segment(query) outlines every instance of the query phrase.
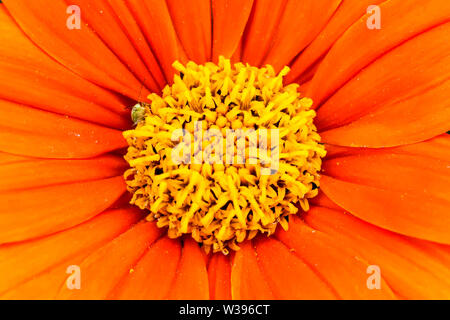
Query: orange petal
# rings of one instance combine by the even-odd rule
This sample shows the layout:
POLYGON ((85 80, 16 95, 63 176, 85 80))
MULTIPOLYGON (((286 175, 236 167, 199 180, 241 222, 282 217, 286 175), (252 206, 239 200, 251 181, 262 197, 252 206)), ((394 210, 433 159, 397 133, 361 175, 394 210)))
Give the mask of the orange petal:
POLYGON ((121 22, 117 17, 112 7, 107 0, 99 0, 94 2, 86 0, 77 0, 69 3, 72 5, 78 5, 82 13, 83 19, 95 33, 121 61, 136 77, 139 81, 152 91, 159 91, 160 89, 153 76, 147 68, 126 33, 122 28, 121 22))
POLYGON ((112 241, 91 254, 79 265, 81 273, 81 284, 79 290, 73 290, 66 288, 68 287, 63 285, 57 297, 59 299, 105 299, 108 295, 117 285, 120 281, 132 268, 149 246, 158 238, 161 233, 161 229, 157 228, 155 223, 143 221, 138 224, 112 241))
POLYGON ((32 158, 25 157, 11 154, 3 152, 0 152, 0 165, 11 164, 29 160, 32 160, 32 158))
POLYGON ((21 31, 16 24, 6 12, 3 6, 0 6, 0 40, 3 44, 0 48, 2 59, 0 63, 0 97, 4 99, 34 106, 41 109, 69 115, 105 125, 122 127, 128 123, 121 115, 128 116, 129 112, 125 110, 126 102, 121 98, 83 79, 54 61, 33 44, 21 31))
POLYGON ((439 260, 442 264, 446 265, 450 265, 450 246, 446 245, 443 245, 425 241, 415 239, 411 239, 410 241, 415 247, 419 248, 430 255, 432 255, 435 259, 439 260))
POLYGON ((402 101, 390 103, 379 107, 376 111, 367 114, 357 120, 352 122, 348 125, 322 132, 321 133, 322 140, 327 143, 345 146, 360 147, 391 147, 420 142, 447 132, 450 127, 450 108, 448 108, 450 101, 450 80, 443 83, 402 101))
MULTIPOLYGON (((300 85, 298 91, 304 93, 304 92, 308 92, 310 84, 311 84, 311 80, 314 76, 320 64, 321 60, 320 60, 298 78, 294 81, 300 85)), ((294 82, 291 77, 290 79, 286 78, 286 83, 290 83, 294 82)), ((290 71, 288 75, 291 73, 290 71)), ((314 109, 314 104, 313 107, 314 109)))
POLYGON ((146 65, 148 70, 150 70, 153 77, 160 88, 163 88, 166 84, 166 80, 159 64, 138 24, 129 8, 128 9, 127 2, 120 0, 106 0, 115 14, 115 18, 121 22, 122 27, 138 52, 142 60, 146 65))
POLYGON ((277 299, 335 299, 336 295, 326 282, 317 274, 302 260, 284 245, 282 243, 271 238, 260 238, 256 243, 256 252, 260 268, 271 290, 277 299))
POLYGON ((131 123, 129 116, 121 115, 95 104, 95 103, 78 98, 74 92, 65 92, 64 88, 59 87, 63 79, 56 79, 56 83, 49 79, 53 76, 40 74, 38 70, 34 70, 26 66, 16 64, 10 65, 0 62, 0 78, 1 98, 5 100, 13 101, 21 104, 30 105, 36 108, 79 119, 105 126, 114 128, 123 129, 129 127, 131 123))
POLYGON ((0 99, 0 150, 10 153, 35 157, 52 158, 85 158, 95 156, 107 152, 125 147, 127 144, 120 131, 107 128, 71 118, 42 111, 5 101, 0 99))
POLYGON ((295 217, 289 221, 289 231, 285 232, 281 230, 277 233, 277 237, 291 249, 293 253, 301 258, 331 286, 337 294, 339 298, 346 299, 395 299, 395 296, 385 281, 381 279, 381 290, 369 290, 367 286, 367 280, 368 276, 367 271, 368 263, 358 256, 357 252, 350 248, 344 246, 344 244, 329 236, 308 226, 300 219, 295 217))
POLYGON ((324 192, 322 192, 319 188, 319 192, 317 196, 308 200, 310 204, 315 206, 328 208, 331 209, 340 210, 343 209, 336 204, 329 198, 326 196, 324 192))
POLYGON ((122 174, 127 166, 123 158, 116 156, 103 156, 96 158, 84 160, 44 160, 40 159, 16 162, 5 164, 0 166, 0 192, 7 191, 27 189, 46 186, 67 183, 96 180, 118 176, 122 174))
POLYGON ((191 239, 186 239, 184 243, 179 264, 177 269, 176 276, 174 283, 167 297, 168 299, 179 300, 202 300, 209 299, 209 284, 205 261, 199 245, 191 239))
POLYGON ((367 8, 371 5, 377 5, 386 0, 344 0, 340 5, 334 14, 323 29, 305 49, 292 64, 290 73, 285 78, 287 82, 292 82, 296 80, 312 67, 330 48, 334 43, 355 21, 366 13, 367 8))
POLYGON ((355 152, 363 152, 367 150, 371 150, 372 149, 362 148, 358 148, 356 147, 352 148, 340 146, 333 145, 329 144, 325 144, 325 148, 327 152, 326 157, 326 159, 330 159, 345 155, 351 154, 355 154, 355 152))
POLYGON ((235 53, 239 45, 253 5, 253 0, 236 1, 230 0, 212 0, 213 28, 213 48, 212 55, 213 61, 217 61, 219 56, 222 55, 229 59, 235 53))
POLYGON ((311 97, 318 106, 366 66, 382 55, 403 42, 419 34, 448 20, 450 13, 450 2, 438 0, 413 0, 411 1, 385 1, 380 5, 382 26, 380 30, 372 30, 367 27, 367 20, 373 13, 368 14, 353 25, 345 33, 334 45, 321 64, 313 80, 307 96, 311 97))
POLYGON ((131 0, 126 2, 129 8, 150 45, 153 52, 160 63, 163 72, 168 82, 172 81, 174 70, 172 64, 176 59, 186 63, 186 55, 180 43, 169 13, 166 1, 154 0, 143 1, 137 0, 131 0))
POLYGON ((262 63, 267 51, 270 47, 273 35, 281 18, 288 0, 273 1, 269 0, 259 0, 254 2, 253 8, 244 35, 244 39, 242 57, 243 61, 255 66, 260 66, 262 63))
POLYGON ((14 294, 17 298, 26 299, 30 296, 34 298, 44 298, 48 292, 56 293, 68 276, 65 269, 75 262, 74 256, 87 254, 124 232, 133 224, 143 217, 141 212, 133 208, 125 208, 107 211, 86 222, 75 227, 40 239, 19 243, 0 245, 0 272, 9 276, 0 278, 0 293, 8 291, 10 295, 14 294), (48 278, 47 274, 58 264, 62 264, 62 273, 55 274, 56 278, 51 283, 47 282, 48 278))
POLYGON ((232 63, 237 63, 242 62, 241 56, 242 52, 242 49, 243 39, 241 39, 238 44, 238 46, 236 50, 234 52, 230 59, 232 63))
POLYGON ((369 151, 353 155, 338 157, 325 161, 323 165, 324 174, 321 179, 321 189, 331 200, 358 217, 383 228, 403 234, 423 239, 444 243, 450 243, 450 234, 449 230, 450 218, 447 211, 450 206, 450 158, 443 160, 430 158, 425 154, 420 155, 398 154, 395 149, 369 151))
MULTIPOLYGON (((41 48, 56 60, 78 74, 92 82, 120 93, 137 100, 142 89, 142 85, 118 58, 92 30, 82 16, 88 12, 81 12, 81 28, 70 30, 67 25, 70 14, 66 13, 68 6, 63 0, 45 0, 38 2, 24 3, 6 0, 4 3, 8 11, 26 34, 41 48)), ((85 7, 85 11, 90 9, 85 7)))
POLYGON ((175 278, 177 267, 180 259, 181 251, 181 243, 178 239, 172 240, 164 237, 153 244, 133 268, 133 272, 128 274, 112 295, 113 299, 156 300, 163 299, 167 296, 175 278))
MULTIPOLYGON (((319 129, 324 130, 341 126, 358 119, 383 106, 390 104, 401 102, 408 99, 442 83, 450 77, 450 57, 448 53, 450 49, 450 44, 446 40, 450 35, 450 23, 446 23, 429 30, 403 43, 385 54, 365 68, 341 88, 325 103, 319 108, 316 123, 319 129)), ((432 100, 427 104, 430 105, 436 101, 432 100)))
POLYGON ((339 243, 343 243, 344 247, 353 249, 359 252, 359 255, 371 265, 379 266, 381 275, 395 293, 404 298, 411 299, 444 299, 450 295, 450 280, 448 265, 442 263, 430 252, 425 252, 416 246, 406 237, 383 230, 355 218, 348 214, 324 208, 312 208, 305 217, 307 223, 316 229, 327 234, 339 243))
POLYGON ((412 143, 423 140, 445 132, 449 129, 450 112, 447 107, 450 72, 450 57, 448 53, 450 46, 446 40, 450 35, 450 23, 446 23, 422 34, 394 49, 363 70, 336 93, 318 110, 317 125, 320 131, 338 127, 337 129, 321 132, 325 142, 342 145, 367 146, 373 147, 398 145, 404 143, 412 143))
POLYGON ((213 254, 209 262, 208 269, 210 298, 214 300, 231 300, 231 266, 230 262, 229 257, 222 254, 213 254))
POLYGON ((399 147, 395 148, 396 152, 401 153, 405 153, 413 155, 425 156, 436 159, 446 160, 450 159, 450 137, 447 133, 421 143, 412 144, 399 147))
POLYGON ((63 286, 69 275, 67 272, 69 266, 79 265, 83 259, 88 255, 87 251, 72 257, 63 263, 50 268, 43 273, 36 275, 30 280, 24 282, 10 290, 8 290, 5 294, 0 295, 0 299, 5 300, 54 300, 61 286, 63 286))
POLYGON ((19 241, 50 234, 76 225, 89 219, 108 208, 112 204, 125 192, 125 186, 122 176, 113 178, 86 182, 82 182, 39 188, 20 191, 5 192, 0 194, 0 243, 19 241))
POLYGON ((265 53, 264 63, 270 63, 276 70, 280 70, 283 66, 288 65, 319 33, 340 4, 342 0, 324 0, 320 1, 312 0, 305 0, 301 1, 295 0, 288 0, 282 16, 278 23, 276 31, 273 36, 270 48, 265 53))
POLYGON ((236 252, 232 266, 231 275, 231 286, 232 298, 236 300, 267 300, 274 299, 275 297, 270 288, 266 279, 261 270, 257 260, 256 253, 251 241, 245 241, 240 246, 240 250, 236 252))
POLYGON ((178 37, 189 59, 197 63, 203 64, 211 59, 211 51, 212 47, 211 42, 211 30, 212 26, 211 7, 211 1, 197 0, 185 1, 171 0, 167 0, 167 5, 178 37))

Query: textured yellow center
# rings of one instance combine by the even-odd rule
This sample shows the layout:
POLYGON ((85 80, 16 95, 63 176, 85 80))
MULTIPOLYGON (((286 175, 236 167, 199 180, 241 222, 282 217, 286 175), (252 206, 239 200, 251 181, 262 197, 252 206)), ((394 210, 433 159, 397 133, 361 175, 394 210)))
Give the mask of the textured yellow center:
POLYGON ((174 77, 173 85, 165 87, 161 96, 152 93, 149 97, 151 104, 138 104, 133 108, 132 117, 136 124, 136 128, 123 133, 129 145, 125 158, 131 167, 124 173, 128 189, 133 195, 131 203, 149 212, 147 219, 156 222, 159 227, 167 227, 169 237, 174 238, 189 234, 208 251, 228 253, 228 248, 238 250, 240 242, 252 238, 259 233, 273 234, 278 224, 287 230, 289 215, 309 210, 308 199, 318 194, 320 163, 326 152, 313 123, 315 111, 310 109, 313 100, 300 96, 297 84, 283 85, 283 77, 290 71, 286 66, 277 76, 271 66, 258 68, 238 63, 232 66, 230 61, 221 57, 218 64, 210 63, 200 65, 190 62, 185 66, 176 61, 173 66, 179 72, 174 77))

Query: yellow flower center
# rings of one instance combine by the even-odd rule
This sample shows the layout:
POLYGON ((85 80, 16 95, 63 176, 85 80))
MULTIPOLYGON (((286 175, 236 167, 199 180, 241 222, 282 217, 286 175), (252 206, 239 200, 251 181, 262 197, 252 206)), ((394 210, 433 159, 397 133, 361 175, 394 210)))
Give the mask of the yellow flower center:
POLYGON ((156 222, 158 227, 167 227, 169 238, 176 238, 188 233, 208 251, 228 253, 229 249, 238 250, 241 242, 254 237, 259 233, 273 234, 278 224, 287 230, 289 215, 309 210, 308 199, 317 196, 322 159, 326 153, 313 122, 315 111, 311 109, 312 100, 300 95, 297 84, 283 85, 283 77, 290 71, 287 66, 277 75, 269 64, 262 69, 239 63, 232 66, 230 61, 221 57, 218 64, 210 63, 201 66, 189 61, 185 66, 178 62, 172 64, 178 72, 174 77, 173 85, 165 87, 161 96, 152 93, 149 97, 151 104, 138 104, 133 108, 132 117, 137 127, 123 133, 130 147, 125 157, 131 167, 124 173, 128 190, 133 194, 131 203, 148 212, 147 220, 156 222))

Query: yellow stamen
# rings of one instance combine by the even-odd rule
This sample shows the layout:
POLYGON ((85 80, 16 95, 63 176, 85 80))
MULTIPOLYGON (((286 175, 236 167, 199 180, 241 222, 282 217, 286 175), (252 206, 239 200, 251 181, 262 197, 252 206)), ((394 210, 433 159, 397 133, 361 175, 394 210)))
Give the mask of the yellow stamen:
POLYGON ((169 237, 176 238, 188 233, 208 251, 228 253, 229 249, 238 250, 241 242, 255 237, 257 233, 273 234, 278 224, 284 229, 288 229, 288 215, 309 210, 308 200, 318 194, 319 176, 322 160, 326 153, 313 122, 315 111, 311 109, 312 100, 300 95, 297 84, 283 85, 283 77, 290 71, 287 66, 277 75, 271 66, 258 68, 238 63, 232 66, 228 59, 220 57, 218 65, 211 63, 200 65, 190 62, 183 66, 179 61, 172 64, 179 74, 174 76, 174 84, 165 87, 161 96, 152 93, 149 97, 151 104, 139 104, 133 108, 134 129, 124 132, 129 148, 125 158, 131 167, 125 173, 127 188, 133 195, 130 203, 149 211, 147 220, 156 222, 158 227, 167 227, 169 237), (185 162, 174 162, 173 153, 180 146, 185 162), (173 139, 176 129, 184 129, 190 136, 173 139), (277 168, 269 166, 274 155, 278 155, 279 161, 277 168), (245 137, 236 134, 227 142, 228 130, 245 134, 245 137), (259 146, 251 137, 248 130, 254 130, 254 137, 258 137, 259 146), (206 139, 206 132, 214 132, 214 136, 206 139), (213 162, 208 162, 206 149, 213 162))

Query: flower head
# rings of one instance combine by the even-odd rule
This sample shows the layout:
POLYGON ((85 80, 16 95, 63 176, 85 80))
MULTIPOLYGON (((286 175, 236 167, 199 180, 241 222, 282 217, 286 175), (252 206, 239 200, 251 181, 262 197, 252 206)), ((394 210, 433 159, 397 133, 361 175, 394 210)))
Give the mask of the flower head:
POLYGON ((289 71, 286 67, 277 76, 271 66, 261 69, 240 64, 231 67, 230 60, 220 57, 218 65, 211 63, 201 67, 190 61, 186 67, 178 63, 174 63, 180 73, 174 77, 174 84, 165 88, 161 97, 155 94, 150 95, 151 104, 133 109, 132 115, 140 112, 142 116, 135 129, 123 133, 130 146, 125 157, 131 167, 125 174, 128 188, 133 194, 131 203, 149 211, 148 221, 156 220, 159 227, 168 227, 169 238, 176 238, 188 232, 207 251, 228 253, 228 247, 239 251, 239 243, 253 238, 260 232, 270 235, 274 233, 278 223, 287 231, 289 215, 298 213, 298 206, 308 211, 308 199, 317 195, 318 191, 321 159, 326 153, 313 123, 315 113, 308 98, 301 98, 297 91, 298 85, 283 86, 282 78, 289 71))

